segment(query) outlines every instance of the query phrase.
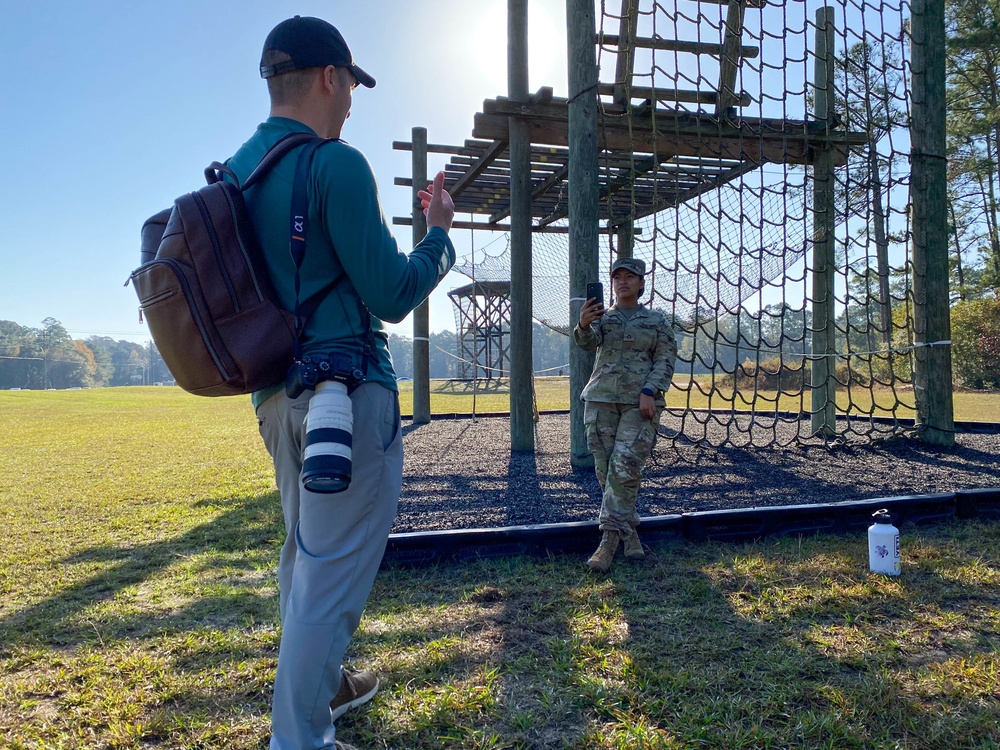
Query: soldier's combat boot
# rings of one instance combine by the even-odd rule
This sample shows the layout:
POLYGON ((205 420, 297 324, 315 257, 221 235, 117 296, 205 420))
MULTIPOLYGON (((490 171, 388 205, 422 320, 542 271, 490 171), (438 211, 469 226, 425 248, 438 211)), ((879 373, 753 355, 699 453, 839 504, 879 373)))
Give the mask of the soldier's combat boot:
POLYGON ((632 560, 640 560, 645 558, 645 553, 641 542, 638 536, 637 531, 633 528, 630 534, 624 538, 624 553, 626 558, 632 560))
POLYGON ((610 567, 617 551, 621 538, 617 531, 605 531, 601 541, 596 551, 590 558, 587 563, 588 568, 593 571, 600 572, 606 572, 610 567))

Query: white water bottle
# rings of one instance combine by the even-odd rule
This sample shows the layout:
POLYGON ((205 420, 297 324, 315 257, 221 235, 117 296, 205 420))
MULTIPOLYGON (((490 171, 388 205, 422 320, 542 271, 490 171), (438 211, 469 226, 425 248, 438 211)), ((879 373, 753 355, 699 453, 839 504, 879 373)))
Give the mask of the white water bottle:
POLYGON ((887 509, 881 509, 872 514, 874 522, 868 529, 869 554, 870 568, 872 572, 893 576, 901 574, 900 542, 899 531, 892 523, 891 517, 887 509))

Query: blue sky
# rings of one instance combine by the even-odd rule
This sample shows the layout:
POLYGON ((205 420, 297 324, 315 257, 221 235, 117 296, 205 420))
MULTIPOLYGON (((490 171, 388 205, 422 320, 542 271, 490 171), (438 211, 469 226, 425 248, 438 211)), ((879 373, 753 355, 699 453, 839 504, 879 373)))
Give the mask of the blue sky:
MULTIPOLYGON (((200 186, 206 165, 230 156, 268 114, 266 88, 257 71, 262 41, 276 23, 295 14, 321 16, 341 29, 358 63, 379 81, 375 90, 358 89, 343 137, 367 154, 379 182, 384 211, 390 217, 410 214, 410 189, 392 185, 394 177, 409 175, 410 153, 391 150, 393 140, 409 140, 412 126, 426 126, 431 143, 459 144, 471 136, 473 116, 485 99, 506 94, 506 0, 372 0, 368 2, 223 0, 136 2, 101 0, 0 0, 0 142, 0 318, 36 328, 46 316, 58 319, 75 339, 97 334, 140 341, 149 337, 139 320, 135 293, 122 285, 137 264, 141 222, 181 194, 200 186)), ((529 8, 531 89, 553 85, 557 95, 566 95, 564 0, 530 0, 529 8)), ((431 330, 454 329, 454 317, 446 291, 468 281, 452 273, 431 297, 431 330)), ((393 230, 403 251, 412 246, 409 226, 393 230)), ((470 251, 468 232, 454 233, 460 256, 470 251)), ((476 232, 476 248, 496 238, 491 233, 476 232)), ((442 168, 444 158, 431 154, 429 170, 442 168)), ((409 319, 392 330, 411 335, 409 319)))

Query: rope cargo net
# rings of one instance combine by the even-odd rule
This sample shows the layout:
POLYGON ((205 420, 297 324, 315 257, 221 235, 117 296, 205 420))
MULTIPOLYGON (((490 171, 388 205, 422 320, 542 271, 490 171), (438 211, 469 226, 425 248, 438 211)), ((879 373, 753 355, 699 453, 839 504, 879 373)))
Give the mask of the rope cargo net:
MULTIPOLYGON (((621 249, 645 261, 648 273, 643 302, 672 316, 680 350, 664 430, 666 438, 722 446, 866 442, 904 432, 915 415, 912 372, 914 298, 911 289, 909 197, 910 9, 907 4, 785 2, 770 4, 677 1, 675 5, 627 0, 613 9, 610 0, 602 6, 598 36, 600 123, 598 135, 602 214, 599 274, 610 300, 609 268, 621 249), (835 399, 836 419, 821 431, 814 420, 835 399), (627 147, 611 145, 617 133, 626 133, 627 147)), ((567 234, 533 233, 533 318, 554 330, 569 333, 569 251, 567 234)), ((475 282, 510 280, 510 249, 496 240, 455 267, 475 282)))

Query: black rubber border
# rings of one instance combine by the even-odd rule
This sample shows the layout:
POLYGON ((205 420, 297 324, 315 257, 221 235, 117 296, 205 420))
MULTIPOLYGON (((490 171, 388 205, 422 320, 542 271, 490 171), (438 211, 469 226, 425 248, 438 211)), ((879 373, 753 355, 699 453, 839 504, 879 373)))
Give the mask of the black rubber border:
MULTIPOLYGON (((697 542, 702 541, 744 542, 775 536, 855 532, 865 529, 871 524, 872 513, 884 507, 890 511, 896 524, 928 524, 954 518, 1000 520, 1000 487, 937 494, 891 497, 832 503, 695 512, 642 518, 640 528, 644 543, 653 544, 671 541, 697 542)), ((390 534, 382 565, 403 566, 423 566, 447 562, 525 555, 576 554, 592 552, 600 536, 598 521, 390 534)))

